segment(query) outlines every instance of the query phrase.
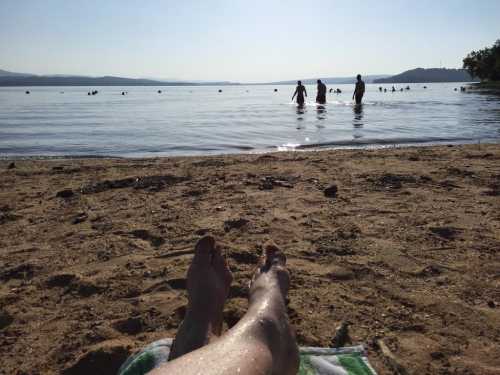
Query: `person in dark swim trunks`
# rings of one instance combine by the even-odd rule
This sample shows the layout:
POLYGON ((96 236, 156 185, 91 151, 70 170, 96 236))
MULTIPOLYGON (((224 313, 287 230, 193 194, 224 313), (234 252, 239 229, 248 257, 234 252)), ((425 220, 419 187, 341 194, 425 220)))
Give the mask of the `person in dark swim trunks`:
POLYGON ((297 103, 299 106, 303 106, 305 102, 305 97, 307 97, 307 94, 306 89, 302 84, 300 80, 297 82, 297 86, 292 98, 292 102, 294 99, 296 95, 297 97, 297 103))
POLYGON ((355 99, 356 104, 359 105, 362 103, 362 99, 364 95, 365 91, 365 84, 361 79, 361 75, 358 74, 357 76, 357 80, 355 88, 353 95, 353 99, 355 99))
POLYGON ((325 84, 321 82, 322 81, 318 79, 317 82, 317 92, 316 103, 321 104, 325 104, 326 102, 326 96, 327 88, 325 84))

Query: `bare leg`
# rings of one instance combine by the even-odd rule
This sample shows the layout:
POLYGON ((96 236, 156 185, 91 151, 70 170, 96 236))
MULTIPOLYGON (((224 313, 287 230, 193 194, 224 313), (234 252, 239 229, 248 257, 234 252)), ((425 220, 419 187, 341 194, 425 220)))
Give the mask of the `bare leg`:
MULTIPOLYGON (((289 274, 285 267, 286 259, 283 253, 272 243, 267 243, 265 247, 265 254, 262 258, 261 263, 253 278, 250 291, 249 308, 245 315, 238 324, 217 340, 201 348, 184 355, 152 371, 152 375, 167 374, 171 375, 212 374, 238 374, 245 375, 268 374, 296 374, 298 367, 298 350, 296 342, 289 325, 286 313, 285 299, 289 286, 289 274)), ((204 315, 202 310, 197 315, 204 315)))
POLYGON ((195 253, 192 263, 189 268, 187 276, 188 304, 186 315, 178 330, 170 355, 169 361, 204 346, 213 339, 221 335, 223 316, 223 306, 228 295, 232 277, 225 260, 221 255, 220 248, 216 245, 213 237, 207 236, 198 241, 195 247, 195 253))

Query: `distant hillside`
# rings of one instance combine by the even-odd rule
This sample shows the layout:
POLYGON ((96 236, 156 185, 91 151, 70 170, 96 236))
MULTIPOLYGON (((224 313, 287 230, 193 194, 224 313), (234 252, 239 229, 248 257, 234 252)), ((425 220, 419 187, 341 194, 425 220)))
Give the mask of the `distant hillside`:
POLYGON ((391 77, 378 79, 374 80, 374 83, 421 83, 444 82, 473 82, 474 80, 465 69, 456 69, 436 68, 430 69, 416 68, 418 69, 409 70, 397 75, 391 77))
MULTIPOLYGON (((348 84, 356 82, 356 77, 330 77, 322 78, 322 77, 306 79, 301 79, 302 83, 308 85, 312 84, 316 84, 317 79, 321 79, 322 82, 326 84, 348 84)), ((389 75, 367 75, 362 77, 365 83, 373 83, 375 80, 389 77, 389 75)), ((297 82, 297 80, 291 80, 287 81, 282 81, 266 83, 259 83, 262 85, 295 85, 297 82)))
POLYGON ((0 69, 0 77, 22 77, 33 76, 32 74, 20 73, 18 73, 7 71, 0 69))
POLYGON ((22 76, 16 77, 0 77, 0 86, 154 86, 177 85, 189 85, 189 83, 176 82, 172 83, 157 81, 142 79, 133 79, 108 76, 95 78, 91 77, 63 76, 22 76))
POLYGON ((41 76, 9 72, 4 70, 0 70, 0 86, 192 86, 215 85, 221 86, 226 85, 237 85, 237 83, 225 82, 205 82, 201 83, 193 82, 183 82, 177 81, 171 82, 147 79, 137 79, 117 77, 112 76, 96 77, 61 75, 53 75, 41 76))

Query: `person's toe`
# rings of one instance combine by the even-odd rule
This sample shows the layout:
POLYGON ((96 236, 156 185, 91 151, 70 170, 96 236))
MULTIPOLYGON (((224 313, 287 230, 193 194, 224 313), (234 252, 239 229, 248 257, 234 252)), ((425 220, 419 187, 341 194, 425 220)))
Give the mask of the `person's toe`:
POLYGON ((213 256, 212 257, 212 266, 219 276, 223 278, 225 285, 229 286, 232 281, 232 275, 227 265, 227 263, 221 252, 221 248, 219 246, 215 246, 212 252, 213 256))
POLYGON ((270 240, 266 242, 263 246, 265 258, 265 265, 266 269, 270 269, 273 265, 284 266, 286 265, 286 257, 284 254, 274 242, 270 240))
POLYGON ((212 254, 215 244, 215 239, 211 236, 205 236, 199 240, 195 246, 195 253, 193 261, 198 264, 210 264, 212 254))

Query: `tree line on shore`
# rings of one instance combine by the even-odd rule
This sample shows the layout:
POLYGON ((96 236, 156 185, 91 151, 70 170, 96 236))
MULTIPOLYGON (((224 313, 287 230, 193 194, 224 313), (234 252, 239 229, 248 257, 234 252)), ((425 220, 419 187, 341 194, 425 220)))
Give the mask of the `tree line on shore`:
POLYGON ((467 70, 471 76, 479 78, 482 81, 500 81, 500 38, 491 47, 487 47, 478 51, 471 51, 463 61, 463 68, 467 70))

